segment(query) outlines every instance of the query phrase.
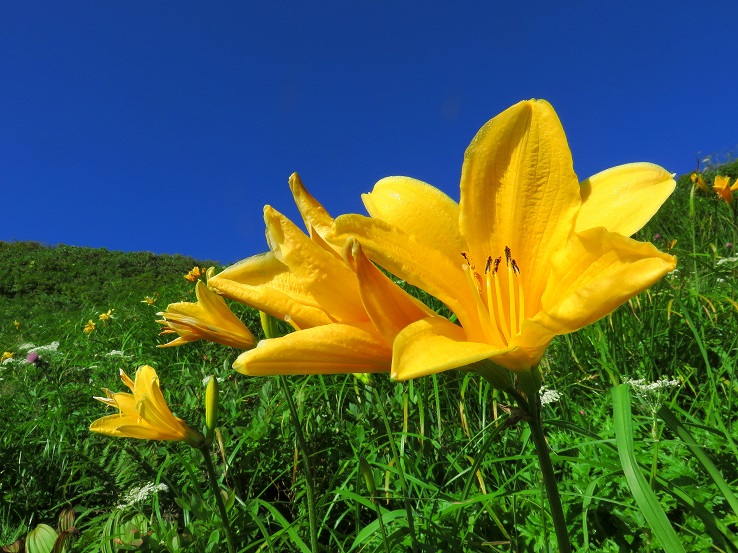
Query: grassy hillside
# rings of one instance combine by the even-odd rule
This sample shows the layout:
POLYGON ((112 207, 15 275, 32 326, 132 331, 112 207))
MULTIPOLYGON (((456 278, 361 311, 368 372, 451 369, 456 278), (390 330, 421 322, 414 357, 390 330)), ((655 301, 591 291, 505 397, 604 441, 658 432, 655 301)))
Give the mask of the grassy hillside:
MULTIPOLYGON (((239 351, 206 342, 162 350, 156 313, 175 301, 194 301, 194 284, 182 278, 192 267, 212 264, 188 258, 18 242, 0 244, 0 351, 14 354, 0 365, 0 546, 11 543, 43 522, 54 526, 64 508, 74 509, 77 535, 72 551, 216 551, 224 533, 196 451, 181 444, 109 438, 88 432, 89 423, 109 412, 91 398, 106 388, 121 392, 120 368, 132 375, 144 363, 156 368, 172 411, 198 430, 203 424, 204 379, 214 373, 221 381, 221 430, 212 450, 239 551, 309 551, 306 475, 284 390, 276 378, 247 378, 229 368, 239 351), (32 351, 40 357, 34 364, 25 361, 32 351), (90 333, 83 331, 89 320, 96 324, 90 333)), ((710 191, 695 190, 687 174, 661 211, 637 236, 679 256, 678 270, 601 321, 553 342, 542 364, 546 387, 559 393, 543 410, 572 540, 581 551, 659 551, 660 545, 625 480, 614 432, 612 386, 637 378, 631 390, 635 460, 687 551, 738 551, 738 502, 733 495, 738 486, 738 302, 737 228, 734 213, 710 191), (674 426, 664 408, 683 426, 674 426)), ((290 378, 286 383, 297 407, 308 449, 320 527, 319 540, 325 551, 406 551, 413 532, 426 551, 540 551, 555 542, 542 498, 541 480, 527 428, 506 423, 505 398, 474 374, 451 371, 405 383, 391 383, 386 375, 375 375, 368 384, 353 376, 290 378)), ((260 332, 257 313, 239 305, 230 304, 256 335, 260 332)), ((738 177, 738 162, 704 174, 709 186, 716 173, 738 177)))

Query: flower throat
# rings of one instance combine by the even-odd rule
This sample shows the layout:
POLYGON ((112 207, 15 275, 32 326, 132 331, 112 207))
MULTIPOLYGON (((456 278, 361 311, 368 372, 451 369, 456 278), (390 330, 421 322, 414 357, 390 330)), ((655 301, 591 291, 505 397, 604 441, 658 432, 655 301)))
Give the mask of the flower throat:
POLYGON ((477 271, 470 253, 465 251, 460 253, 466 261, 462 266, 466 276, 467 282, 473 292, 482 329, 487 342, 507 346, 511 338, 519 333, 525 314, 524 292, 520 278, 520 270, 516 262, 512 257, 510 248, 506 246, 504 250, 506 269, 501 270, 502 256, 494 258, 487 257, 483 275, 477 271))

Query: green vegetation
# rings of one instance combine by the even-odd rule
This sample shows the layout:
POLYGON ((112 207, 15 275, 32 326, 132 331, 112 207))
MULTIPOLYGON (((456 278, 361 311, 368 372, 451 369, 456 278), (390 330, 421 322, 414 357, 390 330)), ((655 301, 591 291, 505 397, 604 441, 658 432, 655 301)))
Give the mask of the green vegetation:
MULTIPOLYGON (((110 438, 88 432, 90 422, 111 412, 91 397, 125 389, 117 373, 148 364, 156 368, 170 408, 196 430, 204 427, 205 378, 214 373, 220 382, 220 416, 211 454, 238 551, 311 552, 310 503, 314 503, 318 547, 327 552, 400 551, 415 551, 555 551, 556 544, 530 431, 506 412, 507 399, 475 375, 453 371, 400 384, 378 374, 366 382, 352 375, 279 378, 247 378, 229 368, 239 351, 205 342, 163 349, 155 314, 171 302, 194 301, 194 284, 182 278, 192 267, 213 265, 187 258, 23 243, 0 243, 0 351, 14 354, 0 365, 0 547, 34 532, 34 541, 58 531, 68 536, 66 551, 225 551, 224 530, 199 452, 182 444, 110 438), (39 356, 33 364, 24 359, 33 351, 39 356), (98 318, 111 309, 112 319, 98 318), (83 332, 89 320, 96 329, 83 332)), ((543 418, 572 542, 578 551, 672 551, 671 537, 686 551, 738 551, 738 382, 738 260, 734 251, 738 236, 733 210, 715 194, 695 189, 687 174, 663 208, 637 236, 679 256, 678 270, 601 321, 553 342, 541 366, 551 402, 543 406, 543 418)), ((231 305, 256 335, 261 333, 258 312, 231 305)), ((708 185, 716 174, 738 177, 738 162, 704 173, 708 185)))

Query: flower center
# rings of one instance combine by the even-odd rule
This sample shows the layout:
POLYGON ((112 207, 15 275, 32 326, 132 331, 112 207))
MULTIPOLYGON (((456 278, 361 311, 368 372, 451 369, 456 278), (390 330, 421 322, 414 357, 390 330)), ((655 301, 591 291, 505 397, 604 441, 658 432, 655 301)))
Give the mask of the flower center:
POLYGON ((504 252, 506 269, 501 268, 502 256, 487 258, 483 274, 479 273, 469 252, 461 252, 466 262, 462 266, 476 302, 480 323, 486 340, 490 343, 506 346, 512 337, 518 334, 525 316, 525 307, 524 292, 520 276, 520 270, 516 262, 512 257, 510 248, 506 246, 504 252))

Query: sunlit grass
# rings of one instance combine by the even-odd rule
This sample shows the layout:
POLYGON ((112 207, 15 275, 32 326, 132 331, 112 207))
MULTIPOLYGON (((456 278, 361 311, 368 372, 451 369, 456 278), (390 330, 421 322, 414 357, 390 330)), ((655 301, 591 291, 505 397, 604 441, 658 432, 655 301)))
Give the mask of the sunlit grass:
MULTIPOLYGON (((164 350, 155 315, 173 301, 194 301, 194 284, 183 276, 209 264, 189 259, 69 248, 41 249, 31 244, 0 244, 0 352, 14 353, 0 368, 0 545, 10 544, 43 522, 54 527, 64 507, 76 509, 74 551, 113 551, 122 547, 153 551, 216 551, 224 538, 212 496, 202 477, 198 453, 183 445, 108 438, 89 433, 88 424, 108 412, 91 397, 120 387, 119 369, 132 373, 144 363, 156 368, 171 410, 198 431, 204 423, 204 380, 213 373, 220 380, 220 428, 211 450, 239 551, 310 551, 310 535, 304 469, 288 404, 276 379, 244 377, 229 368, 238 351, 204 341, 164 350), (93 331, 83 332, 88 320, 96 323, 93 331)), ((737 551, 738 513, 730 491, 738 489, 738 383, 738 261, 734 250, 738 235, 732 209, 715 194, 701 192, 685 175, 671 199, 638 236, 678 255, 678 270, 607 317, 581 331, 555 340, 541 364, 546 387, 561 396, 542 408, 572 542, 581 551, 657 551, 662 549, 623 471, 613 410, 624 415, 623 396, 612 397, 612 388, 636 378, 650 384, 665 379, 680 382, 654 390, 632 388, 629 429, 634 438, 633 458, 686 551, 737 551)), ((287 380, 310 457, 321 547, 330 552, 411 550, 413 532, 420 551, 554 551, 556 542, 546 509, 545 492, 526 424, 516 424, 501 396, 476 376, 454 371, 400 384, 376 374, 367 384, 354 376, 296 377, 287 380)), ((257 313, 231 305, 255 335, 261 333, 257 313)), ((738 177, 738 164, 704 174, 709 185, 718 173, 738 177)))

